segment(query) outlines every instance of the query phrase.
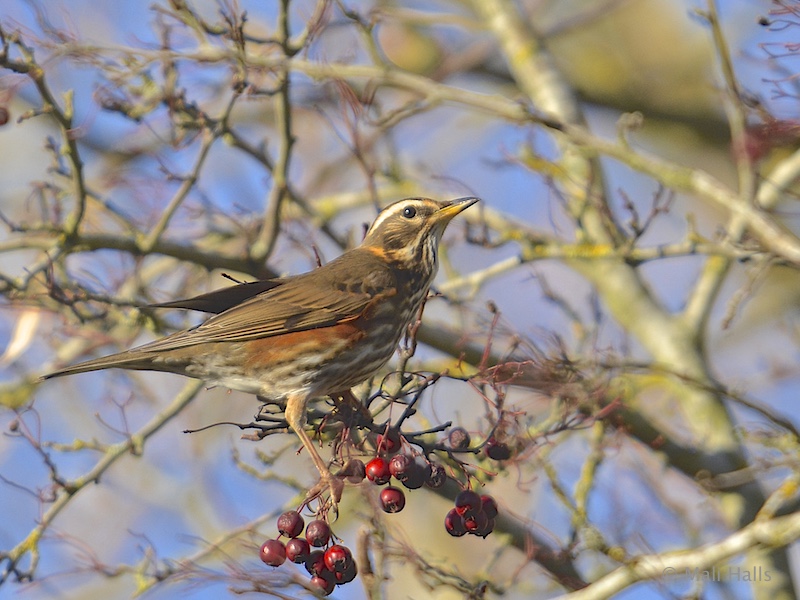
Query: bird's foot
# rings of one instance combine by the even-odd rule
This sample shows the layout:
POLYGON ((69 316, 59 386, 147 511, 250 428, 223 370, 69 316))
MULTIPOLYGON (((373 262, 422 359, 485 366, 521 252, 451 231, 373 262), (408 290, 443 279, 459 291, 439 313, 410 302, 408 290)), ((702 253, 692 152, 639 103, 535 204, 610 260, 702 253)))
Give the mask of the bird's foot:
POLYGON ((344 482, 342 478, 337 475, 333 475, 327 468, 321 475, 320 479, 313 487, 308 490, 303 504, 306 505, 315 499, 322 498, 323 509, 332 511, 334 522, 338 517, 338 505, 342 497, 344 486, 344 482), (328 492, 328 497, 324 498, 325 492, 328 492))

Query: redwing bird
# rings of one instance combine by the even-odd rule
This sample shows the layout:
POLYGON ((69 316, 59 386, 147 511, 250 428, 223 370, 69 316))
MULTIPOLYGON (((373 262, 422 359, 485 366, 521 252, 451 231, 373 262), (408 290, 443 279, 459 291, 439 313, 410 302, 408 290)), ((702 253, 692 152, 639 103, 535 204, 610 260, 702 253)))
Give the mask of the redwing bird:
POLYGON ((311 398, 344 393, 369 378, 390 359, 406 329, 419 312, 437 270, 437 247, 447 224, 458 214, 479 200, 471 196, 444 203, 425 198, 410 198, 394 203, 380 212, 360 245, 327 264, 305 274, 237 285, 194 298, 154 306, 188 308, 218 313, 200 325, 121 353, 80 363, 45 375, 43 379, 109 368, 161 371, 179 374, 272 400, 285 402, 285 419, 306 447, 335 505, 342 492, 305 431, 307 403, 311 398))

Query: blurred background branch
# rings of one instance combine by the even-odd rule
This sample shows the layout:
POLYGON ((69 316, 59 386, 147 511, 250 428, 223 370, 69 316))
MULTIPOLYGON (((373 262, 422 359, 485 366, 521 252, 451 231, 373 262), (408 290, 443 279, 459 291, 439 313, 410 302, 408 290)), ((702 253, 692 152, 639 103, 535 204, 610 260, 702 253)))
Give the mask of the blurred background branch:
POLYGON ((798 426, 796 413, 800 244, 796 215, 800 131, 791 33, 800 25, 797 3, 729 2, 471 0, 458 2, 284 0, 269 3, 166 1, 149 8, 127 1, 100 7, 13 1, 0 18, 0 211, 2 379, 0 383, 0 508, 14 519, 0 520, 1 599, 25 586, 38 595, 170 596, 176 588, 196 599, 246 591, 287 598, 313 589, 303 567, 266 567, 257 560, 260 543, 276 536, 274 517, 299 504, 315 480, 286 430, 278 404, 259 414, 253 398, 160 374, 99 373, 39 386, 37 377, 55 366, 124 348, 200 321, 199 314, 146 307, 229 285, 310 270, 357 243, 381 206, 405 196, 480 196, 483 201, 444 241, 439 275, 421 321, 386 372, 349 398, 319 400, 309 413, 321 447, 337 468, 379 455, 377 436, 397 427, 403 453, 442 468, 448 479, 442 488, 410 490, 403 513, 385 515, 374 484, 348 482, 335 534, 358 547, 360 582, 341 589, 365 598, 456 593, 476 597, 720 597, 795 598, 789 547, 796 541, 798 426), (442 522, 458 493, 468 487, 500 499, 495 531, 485 539, 448 537, 442 522), (760 577, 715 579, 702 572, 755 572, 760 577))

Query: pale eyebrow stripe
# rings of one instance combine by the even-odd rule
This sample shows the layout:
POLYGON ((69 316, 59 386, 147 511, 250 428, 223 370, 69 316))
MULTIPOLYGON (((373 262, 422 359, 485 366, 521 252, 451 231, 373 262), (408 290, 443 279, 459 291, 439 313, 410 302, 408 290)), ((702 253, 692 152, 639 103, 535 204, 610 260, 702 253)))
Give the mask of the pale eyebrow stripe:
POLYGON ((403 208, 410 205, 413 205, 418 207, 424 204, 422 201, 414 199, 410 199, 405 201, 401 201, 395 204, 390 211, 384 211, 380 214, 378 216, 369 229, 368 232, 369 233, 375 230, 390 216, 398 213, 403 208))

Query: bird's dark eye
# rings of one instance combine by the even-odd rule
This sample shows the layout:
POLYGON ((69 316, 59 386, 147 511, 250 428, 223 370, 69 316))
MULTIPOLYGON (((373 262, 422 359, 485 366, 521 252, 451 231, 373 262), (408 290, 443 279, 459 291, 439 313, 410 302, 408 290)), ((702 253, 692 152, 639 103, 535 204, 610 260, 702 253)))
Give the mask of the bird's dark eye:
POLYGON ((407 206, 403 209, 402 214, 404 218, 410 219, 415 217, 417 213, 416 208, 412 206, 407 206))

